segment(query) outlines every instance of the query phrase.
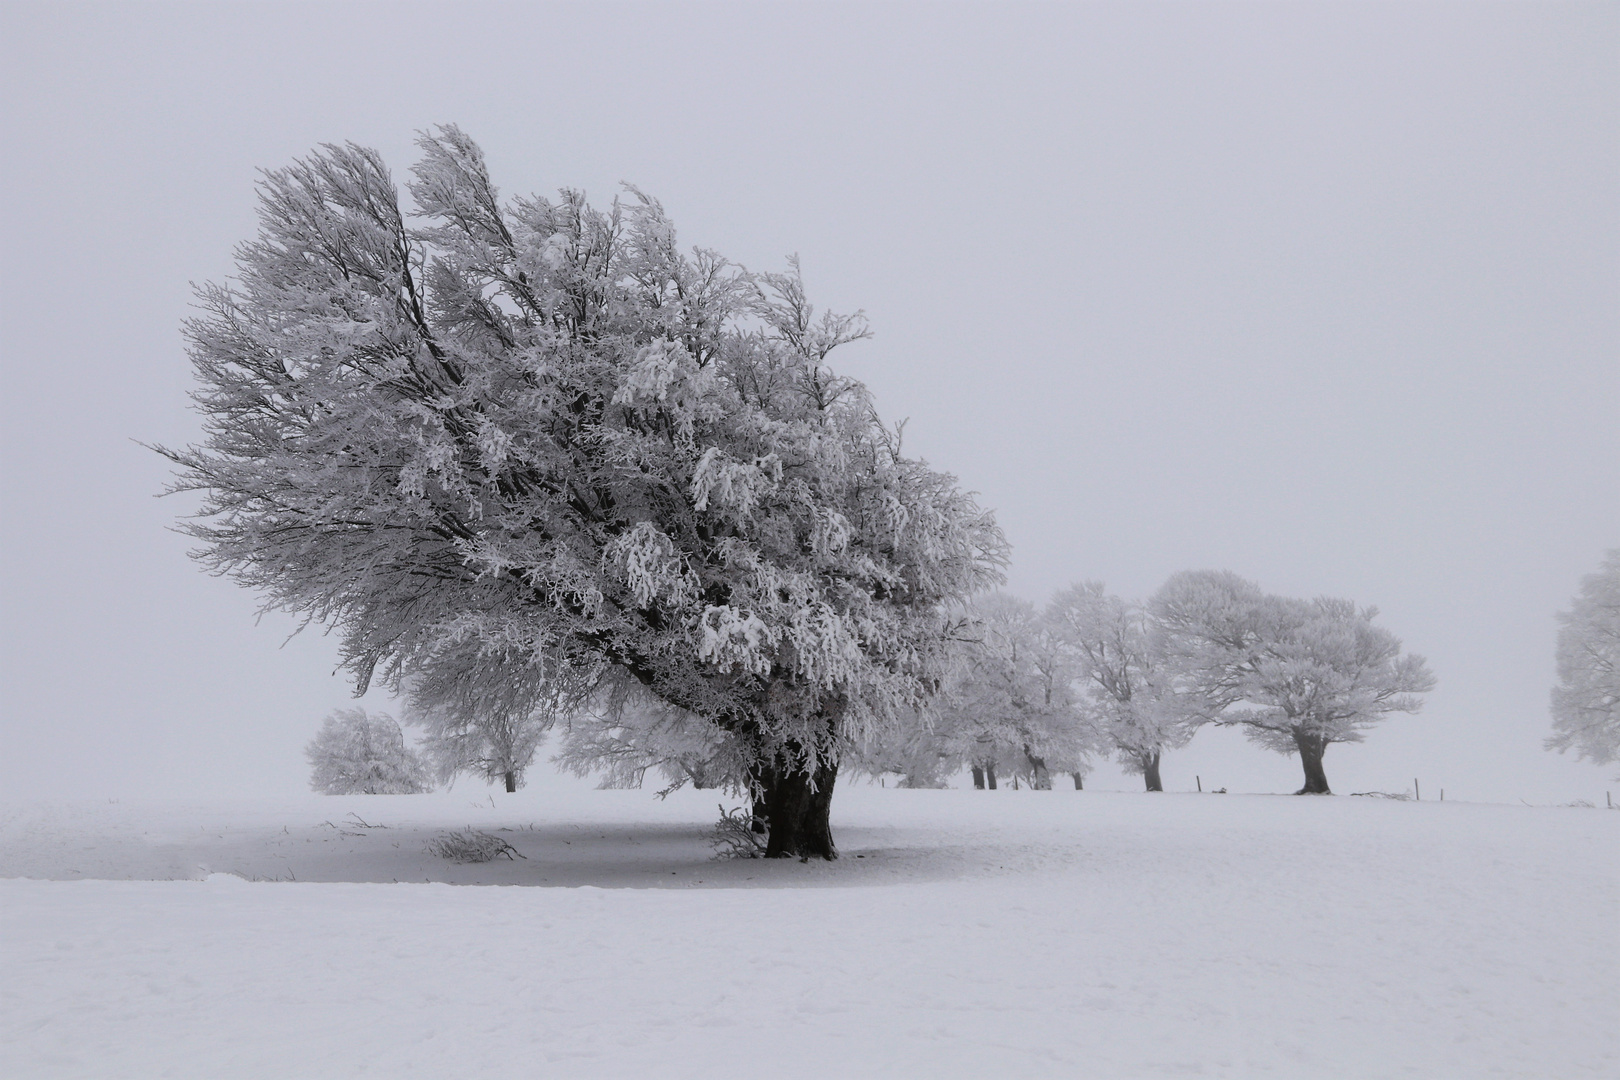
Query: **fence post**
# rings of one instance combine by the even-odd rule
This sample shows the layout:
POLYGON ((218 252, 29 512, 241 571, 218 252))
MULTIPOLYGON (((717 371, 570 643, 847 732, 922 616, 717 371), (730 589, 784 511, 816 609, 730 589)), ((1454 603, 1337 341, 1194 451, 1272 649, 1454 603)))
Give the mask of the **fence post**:
POLYGON ((1416 801, 1421 801, 1421 794, 1417 778, 1414 778, 1414 789, 1416 801))
POLYGON ((1202 793, 1201 792, 1201 777, 1195 774, 1195 781, 1198 786, 1198 792, 1202 793))

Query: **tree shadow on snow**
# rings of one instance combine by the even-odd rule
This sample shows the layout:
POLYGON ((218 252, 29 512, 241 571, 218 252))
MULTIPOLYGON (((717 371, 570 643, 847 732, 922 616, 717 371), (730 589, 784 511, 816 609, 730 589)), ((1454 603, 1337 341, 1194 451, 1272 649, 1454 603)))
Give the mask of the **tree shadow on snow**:
POLYGON ((475 828, 508 844, 511 852, 483 862, 457 862, 430 850, 448 830, 439 826, 344 820, 296 828, 214 828, 177 841, 173 835, 149 844, 133 837, 102 837, 94 844, 33 844, 7 853, 8 876, 54 879, 186 880, 224 872, 255 882, 433 883, 554 887, 649 888, 826 887, 912 883, 1010 871, 1008 852, 951 845, 944 834, 925 829, 844 827, 836 833, 841 857, 833 862, 716 857, 713 831, 691 823, 631 824, 577 822, 513 825, 481 823, 475 828))

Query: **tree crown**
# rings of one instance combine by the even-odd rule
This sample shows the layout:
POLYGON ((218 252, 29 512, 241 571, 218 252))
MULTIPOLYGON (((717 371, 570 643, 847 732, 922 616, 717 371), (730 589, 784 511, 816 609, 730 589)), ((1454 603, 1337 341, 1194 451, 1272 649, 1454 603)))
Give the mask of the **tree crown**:
POLYGON ((588 681, 611 669, 761 747, 792 747, 801 758, 833 749, 836 731, 857 737, 921 702, 944 664, 944 605, 997 581, 1007 547, 991 516, 947 476, 902 453, 898 431, 882 425, 863 386, 826 366, 833 349, 868 335, 862 316, 815 315, 796 272, 752 275, 704 249, 683 254, 660 204, 634 189, 603 212, 574 191, 501 203, 474 142, 448 126, 422 136, 407 211, 379 155, 357 146, 326 146, 306 160, 263 174, 259 237, 238 249, 238 281, 198 291, 204 314, 186 325, 206 433, 202 445, 167 453, 181 468, 174 488, 204 491, 203 509, 188 525, 205 566, 262 592, 265 604, 338 629, 345 662, 362 688, 376 675, 396 686, 459 685, 435 698, 534 693, 563 668, 588 681))

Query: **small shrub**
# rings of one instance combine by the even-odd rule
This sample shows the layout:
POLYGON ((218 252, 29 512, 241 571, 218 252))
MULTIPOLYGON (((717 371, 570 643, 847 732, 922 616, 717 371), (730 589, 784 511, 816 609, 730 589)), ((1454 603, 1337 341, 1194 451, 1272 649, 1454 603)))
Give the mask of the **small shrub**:
POLYGON ((503 854, 510 860, 526 857, 501 838, 492 834, 476 830, 469 826, 465 831, 444 831, 427 844, 428 852, 459 863, 479 863, 488 862, 503 854))
POLYGON ((763 857, 766 847, 766 834, 754 831, 754 815, 742 805, 729 810, 720 804, 720 817, 715 826, 711 844, 717 859, 756 858, 763 857))

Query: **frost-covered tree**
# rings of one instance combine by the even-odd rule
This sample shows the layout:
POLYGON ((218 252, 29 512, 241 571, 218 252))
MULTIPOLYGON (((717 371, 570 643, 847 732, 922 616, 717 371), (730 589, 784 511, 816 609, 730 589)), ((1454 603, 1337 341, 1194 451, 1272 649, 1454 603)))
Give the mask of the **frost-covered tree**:
POLYGON ((898 786, 904 788, 944 788, 950 777, 960 771, 964 762, 959 749, 931 713, 919 710, 914 716, 877 734, 855 749, 847 762, 850 770, 874 778, 887 774, 899 776, 898 786))
POLYGON ((365 708, 339 709, 327 717, 315 737, 304 750, 312 769, 310 788, 322 794, 415 794, 431 791, 426 767, 418 755, 406 745, 399 725, 386 713, 368 714, 365 708))
POLYGON ((769 810, 769 854, 836 857, 827 814, 842 750, 918 708, 937 684, 945 659, 946 606, 998 580, 1006 546, 992 518, 948 476, 902 454, 898 432, 881 424, 864 387, 828 368, 831 351, 867 335, 861 316, 814 315, 796 273, 749 275, 710 251, 683 252, 659 203, 636 192, 601 211, 566 189, 559 198, 499 199, 478 148, 456 128, 422 136, 407 207, 376 152, 330 145, 261 181, 259 237, 238 249, 236 282, 200 289, 201 316, 186 325, 206 434, 200 445, 166 454, 181 467, 174 489, 202 491, 205 502, 189 526, 204 566, 261 592, 265 603, 334 629, 359 687, 377 678, 400 688, 445 639, 465 640, 466 680, 489 683, 522 668, 621 674, 731 736, 769 810))
POLYGON ((456 775, 467 774, 502 784, 508 792, 516 792, 541 743, 559 719, 582 707, 592 692, 598 672, 545 662, 528 662, 520 655, 462 631, 441 641, 421 657, 401 688, 406 698, 405 723, 423 729, 422 751, 440 782, 452 782, 456 775))
POLYGON ((1554 734, 1546 740, 1547 748, 1563 752, 1573 748, 1579 757, 1601 765, 1620 760, 1620 548, 1608 550, 1597 572, 1584 577, 1568 612, 1559 612, 1560 627, 1556 655, 1559 684, 1550 694, 1554 734))
POLYGON ((467 774, 503 784, 506 792, 514 792, 525 783, 525 773, 554 721, 551 716, 541 713, 458 714, 442 708, 406 713, 407 722, 423 728, 422 751, 439 782, 452 782, 457 775, 467 774))
POLYGON ((1050 602, 1038 615, 1025 642, 1024 652, 1030 666, 1041 729, 1037 742, 1041 750, 1037 759, 1026 752, 1025 758, 1030 767, 1030 778, 1035 787, 1050 788, 1053 774, 1069 773, 1077 790, 1081 787, 1081 778, 1092 770, 1092 754, 1101 748, 1098 731, 1083 709, 1079 689, 1081 672, 1065 639, 1053 606, 1050 602))
POLYGON ((957 647, 957 663, 935 711, 937 729, 958 758, 974 768, 976 786, 981 776, 994 788, 998 774, 1026 778, 1033 788, 1050 789, 1052 771, 1079 772, 1090 744, 1089 734, 1074 707, 1072 693, 1073 673, 1054 627, 1026 600, 997 592, 977 600, 968 606, 964 639, 957 647))
POLYGON ((1071 654, 1084 687, 1083 704, 1095 729, 1107 742, 1126 771, 1142 774, 1147 792, 1163 791, 1159 765, 1164 751, 1184 746, 1198 729, 1197 713, 1184 708, 1169 691, 1152 647, 1152 637, 1145 610, 1108 593, 1100 582, 1086 582, 1058 592, 1048 609, 1059 636, 1071 654))
POLYGON ((733 738, 726 732, 694 714, 656 698, 636 684, 621 680, 586 708, 571 716, 564 727, 560 751, 553 760, 579 776, 600 775, 602 788, 641 788, 647 771, 654 771, 663 779, 665 793, 686 786, 726 789, 741 794, 749 788, 748 764, 733 738))
POLYGON ((1300 755, 1305 781, 1298 794, 1330 794, 1323 764, 1325 749, 1333 743, 1358 742, 1391 712, 1417 712, 1435 680, 1421 656, 1402 655, 1400 639, 1374 623, 1376 608, 1358 608, 1350 601, 1324 598, 1308 601, 1263 594, 1259 587, 1228 572, 1177 573, 1160 589, 1151 603, 1158 649, 1176 694, 1177 708, 1218 723, 1243 725, 1251 739, 1277 752, 1300 755))

